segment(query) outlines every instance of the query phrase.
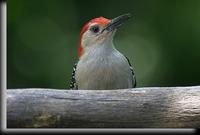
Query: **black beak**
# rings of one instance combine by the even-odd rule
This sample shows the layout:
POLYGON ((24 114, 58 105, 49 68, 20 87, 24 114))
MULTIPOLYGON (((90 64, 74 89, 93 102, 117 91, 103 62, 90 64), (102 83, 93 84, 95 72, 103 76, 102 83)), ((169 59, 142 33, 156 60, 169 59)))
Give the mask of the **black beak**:
POLYGON ((121 15, 111 20, 110 23, 108 23, 102 31, 101 34, 104 30, 111 31, 112 31, 120 26, 127 20, 131 17, 131 14, 128 13, 128 14, 121 15))

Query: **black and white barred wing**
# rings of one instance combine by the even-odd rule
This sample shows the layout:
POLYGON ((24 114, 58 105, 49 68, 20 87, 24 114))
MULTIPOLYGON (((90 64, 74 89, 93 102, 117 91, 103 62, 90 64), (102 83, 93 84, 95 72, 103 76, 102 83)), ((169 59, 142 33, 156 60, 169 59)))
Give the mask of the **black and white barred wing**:
POLYGON ((73 71, 72 71, 70 85, 70 89, 78 89, 78 87, 76 83, 75 75, 76 73, 77 63, 75 63, 73 67, 73 71))

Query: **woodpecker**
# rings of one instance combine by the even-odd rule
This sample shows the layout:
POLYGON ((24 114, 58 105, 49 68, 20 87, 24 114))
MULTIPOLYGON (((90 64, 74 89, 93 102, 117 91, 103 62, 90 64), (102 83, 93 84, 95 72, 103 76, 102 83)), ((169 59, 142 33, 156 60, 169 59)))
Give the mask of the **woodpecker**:
POLYGON ((124 14, 113 19, 109 19, 102 17, 95 18, 86 23, 82 29, 80 33, 80 42, 78 50, 78 58, 79 58, 78 62, 74 64, 72 74, 70 86, 71 89, 78 89, 85 90, 83 89, 91 90, 95 90, 120 89, 131 88, 136 87, 136 78, 133 69, 129 60, 126 56, 119 52, 115 47, 113 43, 113 38, 117 29, 122 24, 132 16, 129 14, 124 14))

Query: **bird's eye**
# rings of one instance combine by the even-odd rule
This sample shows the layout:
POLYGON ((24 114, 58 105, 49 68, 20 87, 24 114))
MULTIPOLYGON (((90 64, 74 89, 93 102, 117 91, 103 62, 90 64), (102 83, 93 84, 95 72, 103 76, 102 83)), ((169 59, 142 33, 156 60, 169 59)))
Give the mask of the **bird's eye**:
POLYGON ((90 30, 95 33, 98 33, 100 29, 98 25, 91 27, 91 29, 90 30))

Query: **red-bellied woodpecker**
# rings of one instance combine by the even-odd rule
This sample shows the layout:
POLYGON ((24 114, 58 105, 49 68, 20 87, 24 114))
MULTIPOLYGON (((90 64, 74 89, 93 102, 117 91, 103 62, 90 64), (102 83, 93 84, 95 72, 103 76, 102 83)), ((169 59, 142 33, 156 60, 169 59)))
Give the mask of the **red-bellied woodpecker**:
POLYGON ((122 89, 136 87, 136 78, 131 65, 127 57, 122 54, 114 47, 113 42, 113 38, 115 33, 117 29, 122 23, 130 18, 130 14, 125 14, 110 20, 103 17, 96 18, 91 20, 87 23, 85 25, 82 29, 80 35, 80 43, 78 51, 79 62, 74 65, 72 75, 70 86, 71 89, 82 89, 95 90, 118 89, 122 89))

